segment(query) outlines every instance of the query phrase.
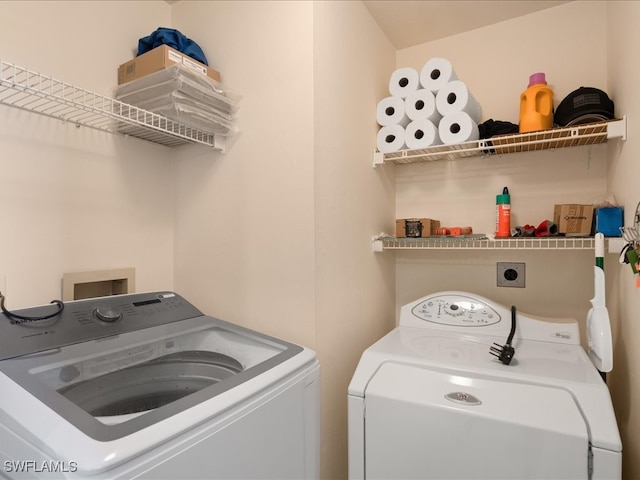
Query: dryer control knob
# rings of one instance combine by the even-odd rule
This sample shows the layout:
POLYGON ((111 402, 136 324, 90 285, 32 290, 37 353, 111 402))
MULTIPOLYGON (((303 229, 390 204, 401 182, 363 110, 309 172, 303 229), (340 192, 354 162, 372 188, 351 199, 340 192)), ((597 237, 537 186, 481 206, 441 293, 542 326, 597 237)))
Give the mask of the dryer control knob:
POLYGON ((122 312, 118 309, 113 307, 105 306, 101 306, 94 309, 94 314, 97 319, 101 321, 111 323, 120 320, 122 317, 122 312))

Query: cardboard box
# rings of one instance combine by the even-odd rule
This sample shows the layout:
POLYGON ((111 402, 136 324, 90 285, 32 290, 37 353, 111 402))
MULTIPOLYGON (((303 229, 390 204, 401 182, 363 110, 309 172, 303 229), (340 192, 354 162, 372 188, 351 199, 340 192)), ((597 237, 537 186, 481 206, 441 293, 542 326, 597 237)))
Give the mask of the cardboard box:
POLYGON ((434 235, 435 229, 440 228, 440 221, 427 218, 413 218, 409 219, 396 219, 396 238, 415 237, 427 237, 434 235))
POLYGON ((569 204, 558 204, 554 206, 554 222, 558 227, 558 233, 568 236, 591 236, 594 211, 593 205, 569 204))
POLYGON ((120 85, 172 66, 176 64, 179 64, 193 71, 206 75, 219 82, 221 78, 219 72, 166 45, 161 45, 119 66, 118 71, 118 84, 120 85))
POLYGON ((619 237, 623 235, 620 229, 623 225, 623 219, 624 213, 622 207, 602 207, 596 209, 595 218, 595 232, 603 234, 608 237, 619 237))

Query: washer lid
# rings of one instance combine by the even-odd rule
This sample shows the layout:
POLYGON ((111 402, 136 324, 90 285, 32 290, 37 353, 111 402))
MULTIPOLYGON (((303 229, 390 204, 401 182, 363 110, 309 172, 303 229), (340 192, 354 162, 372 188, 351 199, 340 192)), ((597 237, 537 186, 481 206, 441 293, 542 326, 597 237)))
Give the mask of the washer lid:
POLYGON ((209 317, 202 316, 177 322, 68 346, 43 353, 18 357, 0 361, 0 389, 7 393, 0 397, 0 411, 11 412, 17 421, 27 424, 32 416, 52 411, 87 436, 102 442, 112 441, 140 431, 213 398, 225 397, 225 402, 239 403, 243 398, 235 398, 234 390, 251 382, 256 378, 301 355, 302 347, 209 317), (15 405, 16 399, 30 395, 46 406, 42 411, 25 412, 15 405))
POLYGON ((151 449, 208 422, 212 428, 224 428, 225 422, 243 416, 259 402, 266 401, 281 391, 281 387, 318 368, 315 353, 311 350, 210 317, 200 316, 194 318, 72 345, 33 355, 27 355, 0 361, 0 427, 0 437, 7 438, 1 431, 8 429, 9 438, 25 439, 51 458, 65 462, 76 461, 81 476, 92 477, 139 456, 151 449), (130 396, 143 397, 149 393, 156 408, 126 415, 119 415, 120 401, 130 396), (156 393, 162 398, 172 375, 176 385, 182 384, 195 390, 182 398, 168 398, 169 402, 161 406, 156 393), (107 386, 109 399, 102 399, 99 390, 107 386), (119 389, 119 379, 130 383, 119 389), (239 363, 244 369, 236 374, 239 363), (162 378, 151 378, 158 373, 162 378))

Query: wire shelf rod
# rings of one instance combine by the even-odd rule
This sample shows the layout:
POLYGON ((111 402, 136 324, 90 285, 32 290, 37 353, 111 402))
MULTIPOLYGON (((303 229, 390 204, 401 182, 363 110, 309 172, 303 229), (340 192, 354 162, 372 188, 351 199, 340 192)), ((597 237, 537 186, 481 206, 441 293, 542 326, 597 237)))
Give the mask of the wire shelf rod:
POLYGON ((517 250, 593 250, 595 246, 594 239, 590 237, 570 238, 561 237, 551 238, 541 238, 477 239, 435 238, 431 237, 421 238, 398 238, 389 237, 374 240, 374 251, 391 250, 448 250, 465 249, 496 250, 500 249, 517 250))

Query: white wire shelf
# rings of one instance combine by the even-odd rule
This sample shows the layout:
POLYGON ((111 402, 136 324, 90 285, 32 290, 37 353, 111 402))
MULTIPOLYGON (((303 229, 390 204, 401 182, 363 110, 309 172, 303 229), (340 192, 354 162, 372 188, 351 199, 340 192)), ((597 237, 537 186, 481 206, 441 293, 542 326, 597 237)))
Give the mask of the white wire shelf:
POLYGON ((210 133, 175 122, 163 116, 116 100, 13 64, 0 60, 0 103, 6 105, 64 121, 76 126, 83 126, 115 134, 128 135, 169 147, 190 143, 202 144, 224 151, 224 138, 210 133))
POLYGON ((494 250, 502 249, 507 250, 593 250, 595 246, 594 237, 522 237, 502 239, 491 239, 481 234, 467 236, 455 237, 397 238, 393 237, 373 238, 373 251, 378 252, 386 250, 450 250, 461 249, 494 250))
POLYGON ((496 155, 571 147, 603 143, 614 138, 626 139, 626 115, 623 118, 609 121, 559 128, 537 132, 497 136, 486 139, 450 145, 440 145, 422 149, 410 150, 404 150, 388 153, 374 152, 374 167, 386 163, 406 164, 411 163, 449 160, 472 157, 496 155))

